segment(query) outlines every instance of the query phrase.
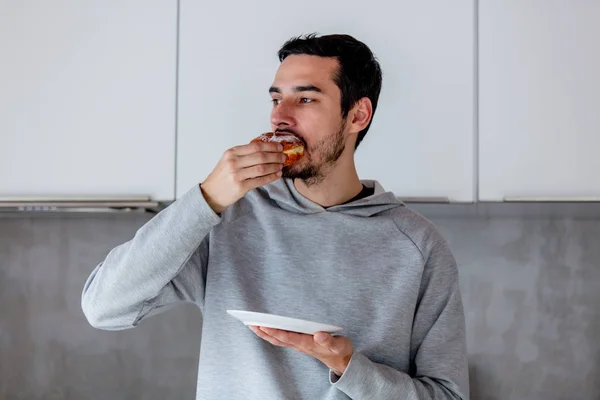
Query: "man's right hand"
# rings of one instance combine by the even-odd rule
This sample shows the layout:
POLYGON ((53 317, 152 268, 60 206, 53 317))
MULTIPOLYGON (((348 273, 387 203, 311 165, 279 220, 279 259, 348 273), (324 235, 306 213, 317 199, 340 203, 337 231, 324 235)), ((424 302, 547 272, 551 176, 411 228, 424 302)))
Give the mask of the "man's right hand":
POLYGON ((235 203, 251 190, 275 181, 281 177, 281 171, 287 156, 282 152, 283 147, 280 143, 262 142, 257 142, 228 149, 223 155, 215 168, 200 187, 207 202, 216 213, 220 214, 229 206, 235 203))

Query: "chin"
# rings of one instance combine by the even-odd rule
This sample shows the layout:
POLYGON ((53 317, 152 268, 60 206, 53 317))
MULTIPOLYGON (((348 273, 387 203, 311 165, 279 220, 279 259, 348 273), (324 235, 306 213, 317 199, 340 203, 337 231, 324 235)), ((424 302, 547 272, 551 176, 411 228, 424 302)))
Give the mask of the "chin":
POLYGON ((293 169, 292 169, 288 166, 289 167, 284 167, 282 171, 282 178, 294 179, 301 175, 301 171, 293 169))
POLYGON ((302 158, 302 159, 288 166, 286 166, 282 169, 283 177, 290 177, 295 178, 306 173, 306 171, 311 169, 309 164, 306 159, 307 158, 302 158))
POLYGON ((312 166, 308 165, 303 166, 298 164, 293 165, 288 167, 284 167, 282 171, 282 177, 290 179, 298 179, 308 184, 318 183, 322 180, 323 176, 319 169, 312 166))

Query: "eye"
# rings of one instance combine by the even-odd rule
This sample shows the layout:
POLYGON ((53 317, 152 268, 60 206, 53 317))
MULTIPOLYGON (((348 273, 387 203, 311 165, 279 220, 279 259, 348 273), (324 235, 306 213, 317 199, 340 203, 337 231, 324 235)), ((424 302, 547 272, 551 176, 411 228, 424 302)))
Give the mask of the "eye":
POLYGON ((279 104, 281 100, 279 99, 273 99, 270 101, 274 104, 272 105, 277 105, 279 104))
POLYGON ((306 104, 311 103, 315 100, 308 98, 301 98, 301 103, 306 104))

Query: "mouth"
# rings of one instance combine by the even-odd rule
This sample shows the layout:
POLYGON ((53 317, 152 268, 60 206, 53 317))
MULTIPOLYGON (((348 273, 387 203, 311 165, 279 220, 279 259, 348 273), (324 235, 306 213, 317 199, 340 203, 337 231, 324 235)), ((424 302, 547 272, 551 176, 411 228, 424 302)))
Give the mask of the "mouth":
POLYGON ((305 149, 307 148, 307 145, 305 140, 299 135, 295 132, 292 131, 288 129, 282 128, 284 129, 277 129, 273 132, 278 133, 285 133, 290 134, 297 138, 297 139, 301 141, 305 149))

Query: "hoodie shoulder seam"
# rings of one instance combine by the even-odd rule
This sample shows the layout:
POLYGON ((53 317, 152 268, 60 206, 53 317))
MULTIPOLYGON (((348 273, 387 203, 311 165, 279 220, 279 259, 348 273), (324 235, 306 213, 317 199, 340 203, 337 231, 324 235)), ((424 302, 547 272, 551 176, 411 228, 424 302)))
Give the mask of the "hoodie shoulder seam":
POLYGON ((421 249, 416 243, 413 238, 409 235, 401 228, 397 222, 396 217, 392 217, 392 221, 399 231, 401 233, 410 240, 418 251, 421 256, 423 262, 425 262, 426 258, 421 249))

